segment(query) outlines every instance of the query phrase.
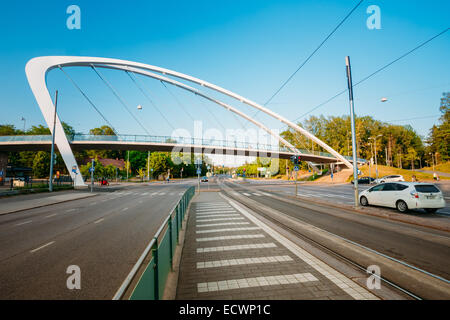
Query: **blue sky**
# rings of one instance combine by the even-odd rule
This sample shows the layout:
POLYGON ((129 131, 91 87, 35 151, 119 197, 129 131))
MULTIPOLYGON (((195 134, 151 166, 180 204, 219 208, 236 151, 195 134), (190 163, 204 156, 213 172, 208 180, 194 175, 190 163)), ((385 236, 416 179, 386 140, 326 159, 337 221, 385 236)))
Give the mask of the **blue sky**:
MULTIPOLYGON (((10 123, 22 128, 21 116, 26 118, 26 127, 45 123, 28 85, 24 70, 26 62, 33 57, 48 55, 77 55, 111 57, 142 62, 183 72, 216 84, 263 104, 349 11, 358 1, 318 1, 119 1, 60 1, 4 2, 0 13, 1 55, 0 92, 1 124, 10 123), (81 8, 81 30, 70 30, 66 28, 67 8, 72 3, 81 8)), ((346 88, 345 55, 351 56, 354 82, 362 78, 449 26, 450 1, 365 1, 267 107, 292 120, 346 88), (368 5, 378 5, 381 10, 381 30, 369 30, 366 25, 368 5)), ((382 121, 427 117, 428 118, 394 122, 400 124, 410 124, 422 135, 426 135, 439 116, 439 102, 442 92, 450 90, 450 31, 354 89, 356 115, 370 115, 382 121), (381 97, 387 97, 389 102, 381 103, 381 97)), ((192 130, 192 118, 205 121, 205 127, 237 128, 241 126, 235 117, 209 103, 175 88, 169 88, 181 102, 181 107, 160 83, 142 78, 152 98, 174 127, 192 130)), ((66 68, 71 75, 121 133, 144 134, 95 74, 90 69, 66 68)), ((52 93, 58 88, 60 95, 60 117, 81 132, 104 124, 101 119, 58 69, 48 74, 48 86, 52 93)), ((123 72, 107 70, 104 74, 126 100, 132 110, 153 134, 170 135, 172 130, 123 72), (138 103, 145 107, 140 112, 135 108, 138 103)), ((317 115, 341 115, 350 113, 346 94, 313 112, 317 115)), ((280 123, 261 114, 256 117, 272 128, 282 128, 280 123)), ((253 110, 234 101, 234 105, 250 115, 254 114, 253 110)))

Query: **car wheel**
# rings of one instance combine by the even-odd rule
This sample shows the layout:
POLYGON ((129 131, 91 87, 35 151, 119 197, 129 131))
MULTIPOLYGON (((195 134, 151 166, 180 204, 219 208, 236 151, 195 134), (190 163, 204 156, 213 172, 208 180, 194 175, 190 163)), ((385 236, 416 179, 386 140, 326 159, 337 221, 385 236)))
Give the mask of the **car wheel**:
POLYGON ((362 206, 367 206, 369 205, 368 200, 365 196, 363 196, 360 198, 360 202, 362 206))
POLYGON ((428 213, 434 213, 438 210, 435 208, 428 208, 424 210, 428 213))
POLYGON ((397 201, 396 206, 397 210, 403 213, 407 211, 408 211, 408 207, 406 203, 402 200, 398 200, 400 201, 397 201))

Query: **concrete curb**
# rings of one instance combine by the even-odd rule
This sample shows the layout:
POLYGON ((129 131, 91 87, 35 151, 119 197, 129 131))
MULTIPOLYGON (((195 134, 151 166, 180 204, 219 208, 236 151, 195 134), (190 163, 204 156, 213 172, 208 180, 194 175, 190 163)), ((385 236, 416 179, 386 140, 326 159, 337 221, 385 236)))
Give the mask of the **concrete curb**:
POLYGON ((241 196, 234 196, 230 194, 231 199, 239 198, 241 203, 251 208, 255 208, 270 217, 291 228, 293 228, 304 236, 362 266, 367 267, 371 265, 378 265, 382 272, 382 277, 417 295, 421 298, 442 300, 443 299, 450 299, 450 286, 442 281, 419 271, 411 268, 348 242, 338 237, 312 225, 299 221, 280 212, 274 209, 265 207, 254 200, 241 196))
POLYGON ((91 194, 93 195, 88 195, 81 197, 73 199, 69 199, 55 202, 47 204, 40 205, 27 208, 20 209, 2 213, 0 213, 0 216, 10 214, 19 212, 32 209, 44 207, 62 203, 78 200, 93 197, 99 195, 96 193, 91 194))

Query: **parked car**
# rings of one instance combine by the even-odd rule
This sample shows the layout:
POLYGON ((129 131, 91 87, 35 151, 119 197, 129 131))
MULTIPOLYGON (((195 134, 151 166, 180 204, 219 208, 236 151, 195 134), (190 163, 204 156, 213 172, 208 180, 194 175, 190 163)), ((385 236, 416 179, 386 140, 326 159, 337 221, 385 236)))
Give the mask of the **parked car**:
POLYGON ((433 213, 439 209, 444 208, 446 204, 442 193, 436 185, 427 183, 409 182, 391 182, 389 183, 382 183, 361 192, 359 198, 361 205, 365 206, 372 205, 396 208, 402 213, 407 211, 410 209, 425 209, 426 212, 433 213))
POLYGON ((405 181, 403 176, 399 175, 389 175, 375 180, 375 183, 395 182, 401 181, 405 181))
POLYGON ((201 182, 208 182, 208 178, 205 176, 204 175, 201 179, 201 182))
MULTIPOLYGON (((374 182, 375 180, 374 178, 370 177, 362 177, 358 179, 358 184, 369 184, 374 182)), ((351 183, 354 184, 354 180, 352 180, 351 183)))

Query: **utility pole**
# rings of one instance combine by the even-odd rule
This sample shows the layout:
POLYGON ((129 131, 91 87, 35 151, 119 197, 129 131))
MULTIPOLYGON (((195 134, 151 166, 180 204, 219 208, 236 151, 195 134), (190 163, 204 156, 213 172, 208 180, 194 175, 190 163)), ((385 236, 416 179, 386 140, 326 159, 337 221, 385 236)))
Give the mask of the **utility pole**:
POLYGON ((92 158, 91 167, 91 192, 93 192, 94 182, 94 174, 95 166, 95 162, 94 158, 92 158))
POLYGON ((55 103, 54 118, 53 125, 52 138, 50 166, 49 186, 49 192, 52 192, 53 190, 53 176, 54 156, 54 151, 55 137, 56 133, 55 130, 56 124, 57 106, 58 94, 58 90, 56 90, 55 97, 55 103))
POLYGON ((147 166, 147 181, 150 181, 150 177, 149 173, 150 167, 149 169, 150 157, 150 151, 148 151, 148 155, 147 166))
POLYGON ((385 152, 386 162, 386 166, 389 166, 388 161, 388 150, 386 146, 385 148, 385 152))
POLYGON ((26 125, 26 119, 23 117, 22 116, 21 121, 24 121, 23 131, 25 135, 26 125))
POLYGON ((346 55, 346 70, 348 86, 349 96, 350 108, 351 126, 352 138, 353 160, 353 165, 354 187, 354 202, 355 208, 359 206, 358 180, 357 156, 356 142, 355 123, 354 109, 353 96, 353 89, 351 72, 350 57, 346 55))
POLYGON ((370 180, 371 176, 371 169, 372 165, 373 153, 373 147, 372 143, 369 143, 370 145, 371 156, 369 162, 369 185, 371 182, 370 180))
POLYGON ((127 183, 129 179, 129 149, 127 152, 127 183))
POLYGON ((374 137, 369 137, 369 139, 374 140, 375 154, 375 158, 376 174, 376 179, 378 179, 378 175, 377 158, 377 138, 383 136, 380 134, 374 137))

